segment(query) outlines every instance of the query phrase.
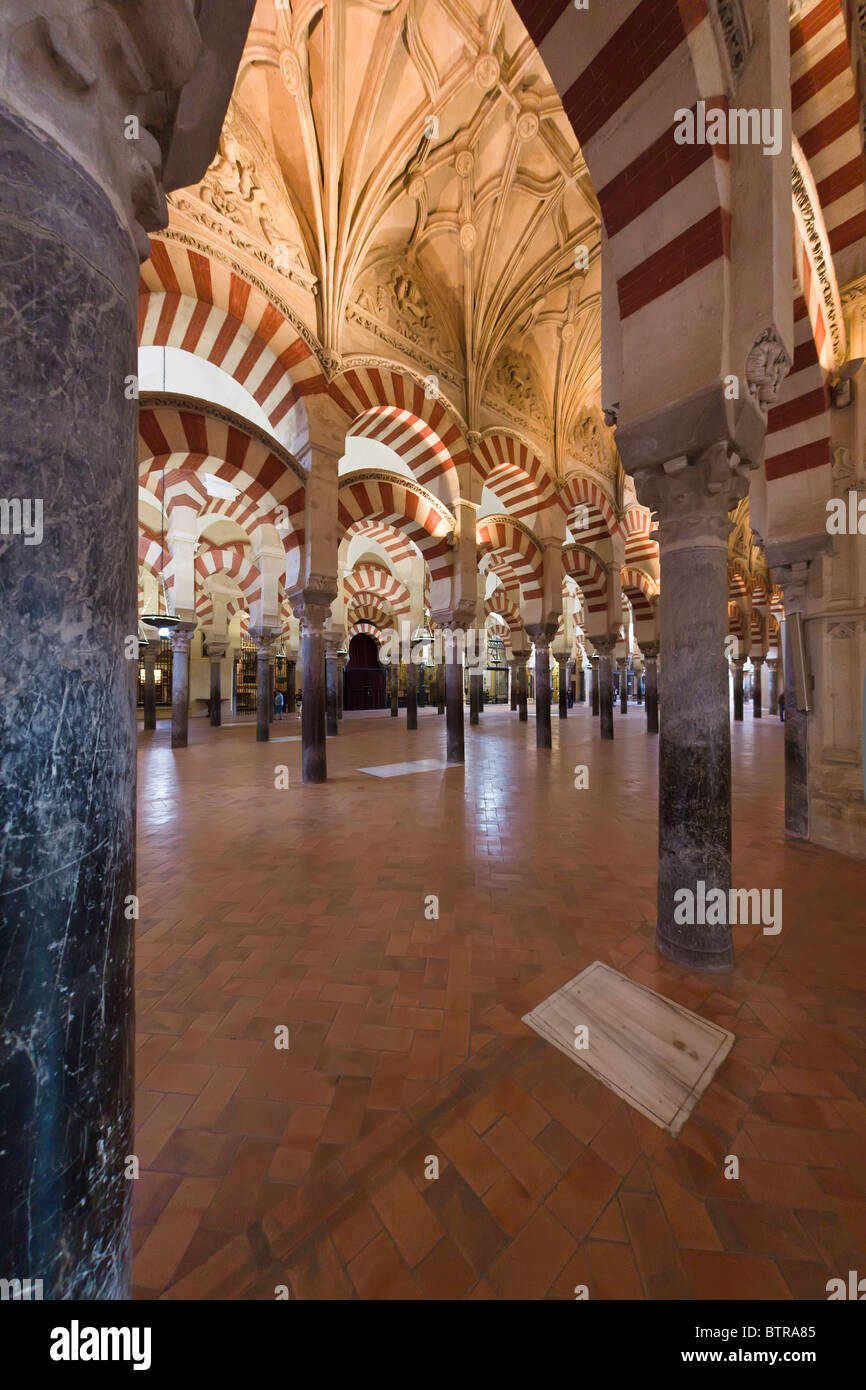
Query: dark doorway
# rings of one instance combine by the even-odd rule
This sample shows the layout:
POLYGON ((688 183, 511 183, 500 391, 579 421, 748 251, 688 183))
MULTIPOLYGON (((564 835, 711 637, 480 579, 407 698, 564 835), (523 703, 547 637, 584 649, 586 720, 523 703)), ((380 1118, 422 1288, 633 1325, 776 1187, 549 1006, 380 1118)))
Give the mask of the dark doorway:
POLYGON ((384 708, 386 703, 386 687, 385 672, 379 663, 377 643, 371 635, 362 633, 354 636, 350 641, 348 662, 345 674, 344 708, 348 710, 375 709, 384 708))

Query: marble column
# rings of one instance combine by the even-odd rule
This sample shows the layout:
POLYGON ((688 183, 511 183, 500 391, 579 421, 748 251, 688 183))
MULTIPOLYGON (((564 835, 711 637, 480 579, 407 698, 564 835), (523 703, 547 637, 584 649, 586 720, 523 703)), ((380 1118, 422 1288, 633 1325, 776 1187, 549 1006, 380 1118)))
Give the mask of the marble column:
POLYGON ((563 656, 557 656, 558 674, 558 712, 560 720, 567 718, 568 710, 568 683, 567 658, 563 656))
POLYGON ((209 719, 211 727, 221 727, 221 666, 228 645, 216 642, 212 639, 207 643, 208 653, 210 661, 210 704, 209 719))
POLYGON ((344 673, 347 662, 347 658, 338 652, 337 657, 337 674, 336 678, 337 704, 337 719, 342 721, 343 715, 344 681, 344 673))
POLYGON ((768 661, 769 701, 769 714, 774 717, 778 717, 779 709, 779 671, 781 662, 777 659, 768 661))
POLYGON ((143 648, 143 656, 145 668, 145 677, 143 695, 143 729, 151 731, 156 729, 156 698, 155 667, 158 637, 143 648))
POLYGON ((727 621, 729 513, 748 489, 748 467, 723 439, 693 460, 682 458, 638 483, 638 498, 657 511, 660 554, 660 588, 666 599, 660 609, 661 635, 659 781, 659 851, 657 945, 663 954, 687 968, 709 971, 729 970, 733 962, 732 937, 727 908, 731 877, 731 739, 727 664, 724 656, 727 621), (725 909, 702 911, 700 905, 713 890, 721 890, 725 909))
POLYGON ((591 706, 593 716, 599 716, 600 712, 599 685, 600 657, 595 653, 591 659, 590 675, 591 683, 591 706))
MULTIPOLYGON (((256 742, 268 742, 270 737, 269 730, 273 706, 270 664, 273 639, 270 629, 250 631, 250 638, 255 642, 257 651, 256 660, 256 742)), ((303 693, 306 701, 306 687, 303 693)))
POLYGON ((447 762, 461 762, 465 761, 464 743, 464 678, 462 652, 455 642, 451 655, 452 659, 446 662, 446 722, 447 762))
POLYGON ((772 568, 773 577, 783 590, 786 621, 784 625, 784 747, 785 769, 785 834, 798 839, 808 839, 810 830, 808 710, 798 709, 795 663, 792 651, 792 634, 795 626, 794 615, 805 613, 809 568, 811 561, 806 544, 790 546, 768 546, 768 556, 773 555, 772 568), (804 558, 791 558, 792 549, 796 557, 802 552, 804 558))
POLYGON ((287 684, 286 697, 286 713, 292 715, 296 713, 296 665, 294 661, 288 660, 286 668, 286 680, 287 684))
POLYGON ((635 703, 639 705, 643 704, 642 684, 643 670, 635 663, 634 672, 634 695, 635 703))
POLYGON ((517 673, 518 708, 519 722, 528 722, 528 675, 526 663, 529 653, 524 653, 518 663, 517 673))
POLYGON ((732 661, 733 671, 733 704, 734 708, 733 717, 735 722, 742 722, 744 718, 744 671, 745 657, 733 657, 732 661))
POLYGON ((579 668, 579 679, 578 702, 582 705, 586 703, 586 671, 582 663, 579 668))
POLYGON ((479 674, 475 673, 470 673, 469 679, 470 725, 478 725, 481 705, 481 689, 483 677, 479 674))
POLYGON ((762 684, 761 669, 763 665, 763 657, 752 657, 753 673, 753 718, 762 718, 762 684))
POLYGON ((628 680, 627 658, 618 658, 617 663, 619 675, 620 689, 620 709, 621 713, 626 713, 628 708, 627 684, 628 680))
POLYGON ((446 692, 446 672, 444 663, 437 666, 437 712, 440 716, 445 712, 446 692))
POLYGON ((167 215, 158 180, 159 148, 147 129, 157 109, 167 117, 176 104, 169 90, 186 82, 197 58, 191 7, 165 5, 158 25, 142 10, 132 19, 125 6, 45 5, 36 0, 5 0, 0 26, 0 443, 3 497, 20 501, 27 529, 4 535, 0 659, 0 789, 4 820, 0 878, 0 1015, 4 1037, 0 1137, 0 1277, 41 1280, 45 1301, 124 1299, 131 1297, 132 1126, 137 654, 129 643, 137 635, 137 402, 126 389, 137 373, 136 310, 139 259, 147 253, 147 232, 167 215), (141 141, 122 139, 127 112, 141 120, 141 141), (117 53, 134 53, 134 76, 117 53))
POLYGON ((659 643, 641 643, 641 650, 644 661, 646 728, 648 734, 659 734, 658 686, 658 671, 657 660, 659 649, 659 643))
POLYGON ((172 703, 171 748, 185 748, 188 744, 189 690, 189 664, 190 644, 195 627, 194 623, 181 622, 173 628, 171 636, 173 658, 172 663, 172 703))
POLYGON ((397 718, 399 713, 399 665, 397 661, 393 661, 389 669, 389 681, 390 715, 393 718, 397 718))
POLYGON ((302 781, 306 784, 317 784, 327 781, 325 659, 324 626, 331 620, 330 605, 337 592, 324 587, 297 591, 290 596, 294 613, 300 619, 302 636, 302 695, 301 718, 302 756, 302 781))
POLYGON ((518 678, 517 674, 518 664, 514 659, 508 662, 509 668, 509 702, 511 711, 516 711, 518 706, 518 678))
POLYGON ((338 662, 335 645, 330 641, 326 639, 324 656, 325 662, 325 674, 326 692, 325 696, 326 716, 326 737, 337 737, 339 732, 337 683, 338 679, 338 662))
POLYGON ((406 727, 410 732, 418 729, 418 667, 414 658, 414 653, 410 653, 406 671, 406 727))
POLYGON ((550 643, 555 633, 555 625, 545 624, 527 625, 526 630, 533 642, 535 650, 535 693, 536 747, 541 748, 552 748, 551 717, 551 696, 550 643))
POLYGON ((614 736, 613 708, 612 652, 619 638, 616 634, 591 638, 598 655, 598 705, 600 721, 600 735, 603 740, 612 740, 614 736))

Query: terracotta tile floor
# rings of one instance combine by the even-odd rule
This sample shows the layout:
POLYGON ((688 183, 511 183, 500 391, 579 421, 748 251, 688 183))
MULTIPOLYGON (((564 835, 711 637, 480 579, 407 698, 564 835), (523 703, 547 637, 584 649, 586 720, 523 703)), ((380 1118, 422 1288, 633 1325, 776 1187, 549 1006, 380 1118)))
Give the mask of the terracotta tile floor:
POLYGON ((825 1299, 827 1279, 866 1269, 866 871, 863 864, 782 837, 783 727, 771 718, 734 727, 735 884, 783 889, 782 935, 736 927, 737 966, 730 976, 698 977, 661 961, 653 949, 657 740, 647 738, 642 708, 616 715, 616 741, 602 745, 590 713, 576 708, 563 727, 554 716, 552 752, 536 751, 534 722, 489 706, 478 729, 466 728, 467 767, 385 780, 358 773, 359 766, 444 756, 445 719, 422 710, 417 733, 384 714, 347 715, 328 747, 330 782, 317 788, 300 784, 300 744, 256 745, 253 726, 216 730, 191 720, 189 749, 171 753, 167 723, 141 738, 137 1085, 136 1283, 140 1297, 273 1299, 279 1285, 299 1299, 568 1298, 582 1284, 597 1299, 825 1299), (597 958, 734 1031, 735 1047, 677 1141, 654 1126, 523 1025, 520 1016, 597 958), (590 789, 574 790, 574 766, 588 765, 590 789), (290 788, 274 789, 276 765, 289 767, 290 788), (726 1155, 739 1158, 739 1179, 724 1177, 726 1155), (424 916, 428 895, 439 897, 438 920, 424 916), (288 1029, 289 1049, 275 1047, 279 1027, 288 1029))

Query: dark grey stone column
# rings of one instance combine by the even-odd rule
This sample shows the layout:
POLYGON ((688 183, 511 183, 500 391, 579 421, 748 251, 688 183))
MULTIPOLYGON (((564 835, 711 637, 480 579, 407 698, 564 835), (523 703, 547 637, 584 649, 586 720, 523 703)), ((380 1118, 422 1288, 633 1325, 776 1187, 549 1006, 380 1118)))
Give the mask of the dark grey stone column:
POLYGON ((389 675, 390 677, 389 685, 390 693, 390 715, 394 718, 398 717, 399 709, 399 666, 397 662, 393 662, 390 667, 389 675))
POLYGON ((626 713, 628 708, 627 683, 628 679, 627 662, 627 658, 618 658, 617 663, 619 672, 620 686, 620 709, 621 713, 626 713))
POLYGON ((662 603, 660 611, 661 635, 659 781, 659 858, 657 944, 662 954, 689 968, 710 971, 730 970, 733 960, 731 928, 727 918, 731 878, 731 770, 728 672, 724 654, 727 622, 729 512, 748 488, 748 469, 722 440, 692 462, 677 459, 670 470, 636 478, 639 500, 658 511, 662 603), (718 912, 712 898, 709 911, 701 909, 712 890, 721 890, 724 904, 718 912), (719 923, 705 920, 718 914, 719 923))
POLYGON ((761 671, 763 664, 763 658, 752 657, 753 673, 753 718, 762 718, 762 694, 761 671))
POLYGON ((658 674, 657 659, 659 648, 659 643, 642 643, 641 650, 645 664, 645 691, 646 725, 648 734, 658 734, 659 730, 658 697, 658 674))
POLYGON ((579 684, 578 703, 582 704, 586 704, 586 671, 582 664, 579 666, 579 684))
POLYGON ((517 693, 519 722, 528 722, 527 696, 528 682, 526 662, 528 658, 528 652, 522 652, 518 658, 517 671, 517 693))
POLYGON ((551 714, 550 643, 555 632, 555 625, 532 624, 527 626, 526 630, 533 642, 535 650, 535 691, 536 747, 541 748, 552 748, 551 714))
POLYGON ((591 706, 593 716, 599 716, 600 711, 599 688, 599 658, 597 654, 594 654, 591 659, 590 675, 591 681, 591 706))
POLYGON ((302 781, 306 784, 318 784, 327 780, 326 732, 325 650, 324 626, 330 619, 330 605, 337 591, 324 588, 297 590, 289 596, 295 615, 300 619, 302 638, 302 694, 301 717, 302 757, 302 781))
POLYGON ((410 732, 418 729, 418 667, 414 659, 414 653, 411 653, 407 665, 406 694, 406 727, 410 732))
POLYGON ((634 695, 635 703, 639 705, 643 704, 642 685, 643 671, 635 668, 634 674, 635 682, 635 688, 634 695))
POLYGON ((455 643, 451 659, 446 664, 446 722, 447 762, 464 762, 464 675, 461 649, 455 643))
POLYGON ((210 665, 210 723, 212 727, 221 727, 221 664, 224 652, 216 653, 209 645, 210 665))
POLYGON ((26 532, 0 537, 0 689, 0 794, 3 806, 0 908, 0 1276, 42 1279, 45 1300, 129 1298, 131 1184, 125 1174, 126 1156, 135 1152, 132 1127, 134 921, 127 914, 135 883, 136 693, 138 662, 125 656, 126 639, 137 634, 137 402, 125 396, 125 377, 136 374, 137 255, 106 194, 58 146, 0 105, 0 440, 3 497, 28 501, 31 525, 40 516, 39 543, 27 543, 26 532))
POLYGON ((603 740, 612 740, 614 736, 613 711, 612 652, 618 639, 617 635, 610 635, 590 638, 598 653, 597 683, 598 687, 598 705, 600 721, 600 735, 603 740))
MULTIPOLYGON (((783 590, 786 620, 784 626, 784 667, 785 829, 789 837, 808 839, 810 831, 808 724, 808 711, 798 709, 795 667, 792 652, 792 620, 795 614, 804 614, 810 558, 792 560, 781 552, 781 547, 770 546, 767 556, 773 555, 772 566, 773 577, 783 590)), ((795 546, 796 551, 806 552, 807 545, 795 546)))
POLYGON ((444 663, 437 666, 437 712, 440 716, 445 712, 446 694, 446 669, 444 663))
POLYGON ((337 737, 339 732, 338 719, 338 697, 337 693, 338 667, 336 650, 326 642, 325 649, 326 712, 326 737, 337 737))
POLYGON ((511 711, 516 711, 518 706, 518 663, 512 659, 509 663, 509 698, 511 711))
POLYGON ((188 744, 189 689, 189 662, 190 644, 194 629, 194 624, 180 623, 172 630, 172 703, 171 748, 185 748, 188 744))
POLYGON ((733 669, 733 704, 734 708, 733 717, 735 722, 742 722, 744 718, 744 671, 745 657, 733 657, 732 661, 733 669))
POLYGON ((343 716, 344 671, 347 658, 338 652, 337 657, 336 691, 337 693, 337 716, 338 720, 342 720, 343 716))
POLYGON ((568 712, 568 687, 567 658, 563 656, 557 656, 558 674, 558 713, 560 719, 566 719, 568 712))
POLYGON ((159 641, 158 636, 154 642, 149 642, 147 647, 143 648, 143 654, 145 669, 145 676, 143 696, 143 728, 149 731, 156 730, 156 695, 155 672, 156 648, 155 643, 159 641))
POLYGON ((779 712, 779 670, 781 663, 777 660, 771 660, 768 664, 769 690, 769 712, 771 716, 777 717, 779 712))
POLYGON ((287 677, 286 710, 287 714, 296 714, 296 665, 294 661, 287 661, 287 677))
POLYGON ((272 644, 273 640, 270 630, 250 631, 250 636, 257 646, 256 672, 256 742, 269 742, 269 729, 273 704, 270 664, 272 644))
POLYGON ((482 676, 476 673, 471 673, 469 679, 470 725, 478 725, 479 721, 481 693, 482 676))

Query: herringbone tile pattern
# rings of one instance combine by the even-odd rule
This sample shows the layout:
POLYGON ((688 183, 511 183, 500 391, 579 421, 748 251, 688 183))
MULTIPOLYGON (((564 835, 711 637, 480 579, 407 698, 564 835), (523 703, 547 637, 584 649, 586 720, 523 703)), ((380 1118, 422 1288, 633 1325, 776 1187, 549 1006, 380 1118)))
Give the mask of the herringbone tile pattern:
POLYGON ((824 1299, 826 1280, 866 1268, 866 960, 863 866, 829 852, 785 842, 782 832, 782 726, 771 720, 734 727, 736 884, 783 889, 783 933, 772 938, 751 927, 736 928, 737 964, 731 977, 696 977, 660 961, 654 949, 656 746, 637 707, 617 719, 614 744, 601 744, 592 716, 577 708, 544 754, 534 748, 534 729, 504 709, 487 708, 478 729, 466 729, 467 767, 384 781, 357 773, 358 766, 442 755, 445 720, 423 710, 417 734, 384 715, 347 716, 329 746, 329 784, 302 787, 299 744, 256 745, 252 727, 216 730, 192 720, 190 748, 171 753, 166 725, 141 738, 137 1086, 136 1283, 139 1297, 273 1299, 280 1285, 294 1298, 570 1298, 584 1285, 594 1299, 824 1299), (523 1026, 520 1016, 597 958, 732 1029, 737 1044, 678 1140, 673 1140, 523 1026), (590 789, 574 789, 574 766, 589 767, 590 789), (289 766, 290 788, 274 788, 276 765, 289 766))

